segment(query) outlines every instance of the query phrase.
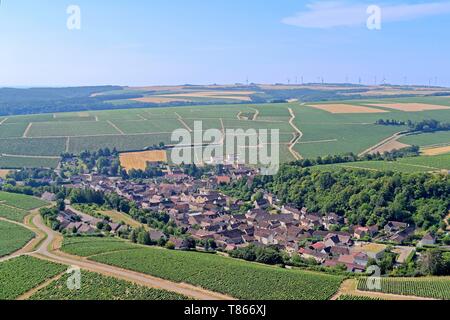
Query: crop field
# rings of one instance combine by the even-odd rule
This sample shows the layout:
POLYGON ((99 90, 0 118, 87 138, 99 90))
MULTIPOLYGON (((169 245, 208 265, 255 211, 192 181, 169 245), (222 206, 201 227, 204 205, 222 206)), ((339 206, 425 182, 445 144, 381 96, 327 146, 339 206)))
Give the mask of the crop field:
POLYGON ((75 301, 79 300, 84 301, 103 301, 107 300, 111 301, 124 300, 187 300, 188 298, 173 292, 155 289, 137 285, 129 282, 86 271, 81 271, 81 286, 80 290, 69 290, 67 287, 67 280, 70 275, 66 275, 31 296, 30 300, 41 300, 62 301, 66 300, 75 301))
MULTIPOLYGON (((381 292, 391 294, 406 295, 430 298, 449 300, 450 298, 450 277, 445 277, 439 278, 381 278, 381 292)), ((367 287, 367 283, 366 279, 360 279, 358 282, 358 290, 366 291, 370 291, 367 287)))
POLYGON ((0 296, 0 300, 12 300, 17 298, 23 294, 40 285, 46 281, 62 273, 66 270, 65 266, 41 260, 27 256, 23 256, 18 258, 17 258, 0 263, 0 281, 1 285, 0 296))
POLYGON ((25 228, 15 224, 8 222, 4 221, 0 221, 0 257, 8 255, 17 251, 26 245, 30 241, 35 237, 34 233, 25 228))
POLYGON ((41 157, 37 158, 27 157, 20 156, 22 157, 6 156, 0 156, 0 168, 16 169, 29 168, 49 168, 53 169, 58 166, 60 159, 52 157, 47 158, 41 157))
POLYGON ((401 142, 406 143, 412 145, 417 145, 422 147, 443 145, 442 146, 450 145, 450 132, 446 131, 445 132, 427 133, 407 136, 398 140, 401 142))
POLYGON ((184 128, 184 127, 178 120, 166 119, 164 120, 149 120, 127 121, 123 121, 113 120, 112 122, 125 134, 131 134, 154 133, 170 133, 177 129, 184 128))
POLYGON ((313 168, 316 170, 337 170, 341 168, 354 169, 381 171, 390 171, 408 173, 415 173, 438 172, 445 170, 450 170, 450 155, 444 155, 440 156, 425 156, 402 158, 395 161, 363 161, 348 163, 317 166, 313 168))
POLYGON ((27 210, 31 210, 39 208, 44 206, 48 204, 47 202, 34 197, 29 196, 20 194, 9 193, 0 191, 0 204, 3 204, 15 207, 20 209, 27 210))
POLYGON ((101 135, 116 134, 120 133, 112 126, 108 122, 100 121, 89 121, 91 122, 83 121, 68 122, 45 122, 33 123, 28 133, 27 137, 67 137, 80 136, 101 135))
POLYGON ((13 221, 19 222, 23 222, 25 217, 30 213, 24 210, 8 206, 0 204, 0 217, 13 221))
POLYGON ((18 123, 14 124, 4 124, 0 125, 0 138, 5 138, 22 137, 28 125, 27 123, 18 123))
POLYGON ((120 154, 120 161, 121 165, 124 169, 128 171, 133 169, 138 170, 146 170, 148 162, 167 162, 167 152, 164 150, 157 150, 153 151, 149 151, 130 153, 124 153, 120 154))
POLYGON ((338 289, 343 278, 341 277, 297 270, 289 270, 241 261, 214 255, 191 252, 172 251, 156 248, 140 248, 116 252, 115 244, 110 244, 106 241, 100 244, 105 246, 105 250, 98 246, 95 250, 91 250, 91 243, 87 240, 69 248, 63 246, 64 251, 74 254, 90 255, 95 252, 111 252, 92 257, 89 259, 99 262, 120 267, 177 282, 184 282, 218 292, 230 295, 240 299, 254 299, 325 300, 330 298, 338 289))
MULTIPOLYGON (((291 109, 295 117, 293 123, 303 134, 294 147, 295 151, 305 158, 311 158, 348 152, 361 153, 394 134, 402 131, 407 128, 403 126, 379 126, 374 123, 380 119, 386 119, 420 121, 426 119, 435 119, 445 122, 450 122, 450 100, 446 97, 426 97, 422 98, 408 98, 368 100, 358 100, 305 104, 298 102, 271 104, 238 104, 153 108, 95 111, 19 116, 10 116, 0 126, 0 153, 5 156, 0 158, 0 168, 35 167, 55 167, 59 161, 54 157, 58 157, 64 152, 79 153, 86 150, 93 151, 106 147, 124 152, 141 151, 163 141, 166 145, 176 144, 171 139, 171 133, 176 129, 188 129, 193 130, 195 121, 203 121, 203 130, 212 129, 279 129, 282 136, 280 148, 282 161, 290 161, 295 158, 288 146, 297 130, 289 123, 292 118, 291 109), (410 111, 397 110, 391 106, 405 105, 416 110, 410 111), (383 113, 371 113, 375 109, 379 109, 383 113), (417 111, 418 106, 422 106, 422 111, 417 111)), ((409 145, 429 146, 450 144, 450 132, 440 132, 433 134, 426 134, 404 137, 399 142, 409 145)))
POLYGON ((63 251, 74 255, 86 257, 109 252, 125 250, 130 250, 139 249, 140 247, 129 242, 115 238, 84 237, 65 237, 63 243, 62 247, 63 251))

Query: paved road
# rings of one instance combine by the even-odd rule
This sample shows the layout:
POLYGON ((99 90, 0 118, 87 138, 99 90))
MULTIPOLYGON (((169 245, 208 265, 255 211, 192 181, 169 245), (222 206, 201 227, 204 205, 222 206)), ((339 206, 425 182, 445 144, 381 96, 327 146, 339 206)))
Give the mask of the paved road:
POLYGON ((88 271, 94 272, 132 282, 141 285, 154 288, 167 290, 191 297, 198 300, 232 300, 232 298, 224 295, 186 284, 176 283, 135 272, 91 261, 77 257, 65 254, 56 250, 48 249, 52 246, 61 238, 60 234, 52 230, 44 224, 40 216, 38 215, 34 217, 33 222, 37 227, 48 235, 37 250, 33 255, 53 262, 75 266, 88 271))

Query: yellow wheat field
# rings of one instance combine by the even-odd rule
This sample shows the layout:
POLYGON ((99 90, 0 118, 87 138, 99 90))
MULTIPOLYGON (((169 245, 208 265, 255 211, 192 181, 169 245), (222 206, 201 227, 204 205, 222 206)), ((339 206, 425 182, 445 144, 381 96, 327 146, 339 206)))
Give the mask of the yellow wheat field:
POLYGON ((128 153, 124 153, 120 154, 120 162, 122 167, 127 171, 134 169, 137 170, 145 170, 147 167, 147 163, 151 162, 154 163, 159 162, 163 162, 163 163, 167 162, 167 155, 166 151, 162 150, 157 150, 153 151, 135 152, 128 153))

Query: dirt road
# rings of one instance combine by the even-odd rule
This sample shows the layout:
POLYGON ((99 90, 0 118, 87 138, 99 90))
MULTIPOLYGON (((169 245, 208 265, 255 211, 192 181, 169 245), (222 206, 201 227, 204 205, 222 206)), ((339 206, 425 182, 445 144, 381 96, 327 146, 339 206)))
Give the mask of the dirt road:
POLYGON ((233 298, 226 296, 222 294, 213 292, 187 284, 180 283, 176 283, 135 272, 83 259, 60 252, 58 243, 60 243, 62 238, 60 234, 52 230, 44 224, 40 216, 36 215, 32 222, 41 230, 47 234, 47 238, 42 243, 38 249, 32 255, 32 256, 54 262, 78 267, 85 270, 98 273, 105 275, 132 282, 141 285, 149 287, 171 291, 199 300, 232 300, 233 298))
POLYGON ((291 118, 289 121, 289 123, 296 133, 295 134, 293 139, 289 144, 289 150, 293 156, 295 160, 302 160, 303 158, 298 152, 294 150, 295 145, 301 140, 303 136, 303 132, 296 126, 294 122, 296 118, 296 116, 292 108, 289 108, 289 113, 290 111, 291 118))

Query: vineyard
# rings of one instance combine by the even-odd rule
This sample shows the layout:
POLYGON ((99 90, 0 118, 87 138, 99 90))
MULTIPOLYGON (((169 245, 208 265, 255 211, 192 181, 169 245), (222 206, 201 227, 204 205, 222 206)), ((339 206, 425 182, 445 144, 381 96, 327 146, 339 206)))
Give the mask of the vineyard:
POLYGON ((35 237, 34 233, 25 228, 9 222, 0 221, 0 257, 8 255, 20 249, 24 246, 35 237))
POLYGON ((84 237, 65 237, 63 243, 62 250, 70 254, 85 257, 87 257, 104 253, 113 252, 124 250, 130 250, 142 248, 140 246, 115 238, 84 237))
MULTIPOLYGON (((391 294, 405 295, 448 300, 450 299, 450 280, 449 276, 444 278, 385 278, 381 279, 381 292, 391 294)), ((358 282, 358 290, 365 291, 372 291, 367 288, 367 279, 360 279, 358 282)))
POLYGON ((48 204, 48 203, 42 200, 33 197, 20 194, 8 193, 4 192, 0 192, 0 204, 2 203, 10 206, 25 210, 31 210, 42 207, 48 204))
POLYGON ((29 300, 69 300, 73 301, 78 300, 91 300, 89 301, 107 300, 187 300, 188 298, 178 294, 163 290, 160 290, 137 285, 130 282, 124 281, 94 273, 82 271, 81 276, 81 290, 69 290, 67 286, 67 280, 70 275, 66 275, 42 289, 33 295, 29 300))
POLYGON ((24 218, 29 214, 27 211, 20 209, 3 205, 0 204, 0 217, 5 218, 9 220, 19 222, 23 222, 24 218))
POLYGON ((0 263, 0 281, 1 285, 0 296, 0 300, 12 300, 18 297, 48 280, 62 273, 66 270, 67 267, 49 262, 26 256, 15 259, 0 263))
POLYGON ((278 300, 327 300, 337 291, 343 279, 342 277, 297 270, 291 270, 255 264, 214 255, 191 252, 171 251, 155 248, 145 248, 134 250, 108 253, 89 258, 95 261, 143 273, 176 282, 183 282, 202 287, 209 290, 226 294, 239 299, 278 300))

